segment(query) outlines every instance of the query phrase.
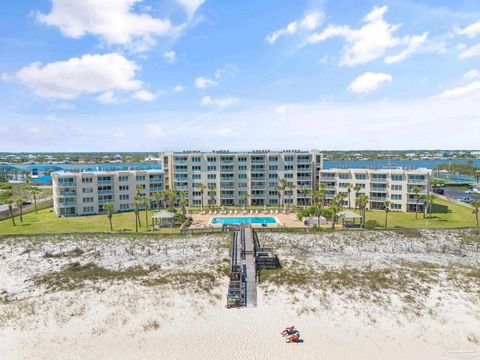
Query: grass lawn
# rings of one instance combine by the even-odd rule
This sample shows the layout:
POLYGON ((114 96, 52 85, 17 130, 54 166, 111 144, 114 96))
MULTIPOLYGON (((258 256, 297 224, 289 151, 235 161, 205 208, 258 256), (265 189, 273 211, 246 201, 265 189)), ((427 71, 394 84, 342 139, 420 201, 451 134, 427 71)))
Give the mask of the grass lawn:
MULTIPOLYGON (((38 214, 32 213, 23 216, 23 222, 22 224, 19 217, 14 218, 17 225, 14 227, 10 218, 0 221, 0 235, 13 234, 29 234, 52 233, 96 232, 109 232, 110 229, 107 215, 98 215, 71 217, 60 218, 56 216, 52 209, 39 210, 38 214)), ((134 212, 121 213, 113 214, 112 222, 114 231, 126 231, 135 232, 135 217, 134 212)), ((166 228, 159 230, 155 230, 155 233, 180 233, 180 228, 166 228)), ((138 232, 146 232, 145 221, 145 213, 141 210, 140 215, 142 226, 138 232)), ((151 216, 154 212, 149 210, 149 225, 151 222, 151 216)), ((152 231, 150 226, 148 231, 152 231)))
MULTIPOLYGON (((448 213, 433 213, 431 221, 427 213, 426 219, 423 219, 423 213, 418 213, 418 219, 415 219, 415 213, 409 213, 389 212, 388 217, 388 228, 400 227, 411 228, 442 228, 465 227, 475 227, 475 219, 472 208, 454 203, 440 198, 436 198, 434 203, 448 206, 448 213)), ((373 211, 367 211, 366 217, 366 221, 371 220, 376 220, 380 226, 384 226, 385 216, 385 212, 383 211, 371 210, 373 211)))

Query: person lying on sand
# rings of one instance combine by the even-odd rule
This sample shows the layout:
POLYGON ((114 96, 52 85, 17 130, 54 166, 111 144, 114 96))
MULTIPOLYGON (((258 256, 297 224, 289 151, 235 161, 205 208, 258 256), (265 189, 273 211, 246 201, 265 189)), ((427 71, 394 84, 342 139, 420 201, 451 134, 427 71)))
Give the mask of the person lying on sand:
POLYGON ((298 330, 294 330, 291 335, 287 337, 286 342, 289 343, 294 343, 298 342, 299 338, 300 338, 300 334, 298 330))
POLYGON ((289 336, 293 333, 294 329, 294 326, 293 325, 289 327, 286 327, 281 333, 281 335, 285 337, 286 336, 288 335, 289 336))

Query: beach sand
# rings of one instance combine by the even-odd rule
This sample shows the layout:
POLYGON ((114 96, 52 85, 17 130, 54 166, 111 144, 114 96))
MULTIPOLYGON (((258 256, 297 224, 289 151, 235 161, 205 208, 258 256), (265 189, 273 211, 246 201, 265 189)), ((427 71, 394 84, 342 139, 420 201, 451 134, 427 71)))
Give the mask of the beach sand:
POLYGON ((438 275, 433 280, 420 275, 402 289, 393 284, 366 290, 355 284, 340 288, 324 281, 323 287, 300 280, 298 286, 266 275, 260 283, 257 308, 227 309, 225 297, 228 279, 224 275, 213 278, 188 278, 197 272, 204 271, 220 274, 218 267, 228 256, 228 238, 221 236, 209 236, 176 239, 59 237, 45 239, 7 238, 0 241, 0 293, 4 294, 0 306, 0 353, 2 359, 314 359, 480 359, 480 284, 477 278, 452 281, 449 270, 452 266, 478 270, 479 255, 474 243, 462 246, 460 254, 455 252, 460 240, 465 238, 460 231, 438 232, 413 237, 390 233, 371 233, 368 239, 355 234, 329 235, 300 235, 266 234, 261 236, 261 242, 269 246, 275 244, 286 271, 298 272, 292 267, 296 260, 309 267, 317 267, 323 272, 350 267, 359 271, 392 267, 401 271, 407 266, 402 262, 416 259, 418 264, 436 264, 432 272, 438 275), (93 263, 108 269, 128 269, 140 265, 157 266, 153 272, 134 277, 88 280, 65 289, 63 285, 37 282, 43 276, 57 272, 73 262, 84 264, 93 263), (287 325, 294 325, 300 330, 303 344, 286 344, 279 333, 287 325), (182 275, 176 282, 163 282, 146 286, 145 280, 158 279, 158 268, 163 273, 182 275), (86 249, 81 255, 67 256, 75 248, 86 249), (451 246, 434 253, 435 246, 451 246), (428 291, 414 291, 428 283, 428 291), (418 297, 409 300, 405 296, 413 294, 418 297), (397 249, 392 251, 392 241, 396 242, 397 249), (362 240, 360 251, 355 243, 362 240))

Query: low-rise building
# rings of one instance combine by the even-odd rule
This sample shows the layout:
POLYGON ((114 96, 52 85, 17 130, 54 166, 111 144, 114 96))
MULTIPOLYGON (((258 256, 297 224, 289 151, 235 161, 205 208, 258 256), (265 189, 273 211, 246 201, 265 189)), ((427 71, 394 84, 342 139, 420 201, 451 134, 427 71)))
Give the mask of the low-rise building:
POLYGON ((367 195, 369 200, 368 209, 384 209, 386 200, 391 202, 390 209, 393 211, 410 212, 416 210, 417 196, 420 199, 418 212, 424 210, 424 203, 423 196, 428 194, 431 174, 431 170, 423 169, 410 170, 398 169, 330 169, 319 171, 319 180, 325 190, 325 198, 327 202, 331 201, 337 194, 342 193, 345 195, 344 205, 348 206, 350 200, 351 207, 355 207, 355 202, 356 196, 363 194, 367 195), (357 188, 358 192, 354 190, 357 188))
POLYGON ((53 204, 55 213, 59 216, 68 216, 98 214, 105 212, 104 206, 107 204, 114 204, 114 212, 128 211, 133 209, 131 204, 137 194, 138 194, 154 199, 153 193, 164 190, 164 174, 162 170, 126 170, 122 171, 103 171, 71 172, 61 171, 52 173, 53 195, 53 204))

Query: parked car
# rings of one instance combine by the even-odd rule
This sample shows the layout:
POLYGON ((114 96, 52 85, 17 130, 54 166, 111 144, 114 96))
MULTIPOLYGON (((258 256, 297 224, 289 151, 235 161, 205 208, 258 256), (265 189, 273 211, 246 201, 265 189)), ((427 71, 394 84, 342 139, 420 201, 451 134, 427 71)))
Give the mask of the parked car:
POLYGON ((30 200, 24 200, 22 203, 23 206, 30 205, 32 204, 32 201, 30 200))
POLYGON ((440 187, 433 187, 433 192, 438 194, 443 195, 444 193, 444 188, 440 187))
POLYGON ((472 198, 468 197, 463 197, 456 200, 462 202, 466 203, 470 203, 472 202, 472 198))

